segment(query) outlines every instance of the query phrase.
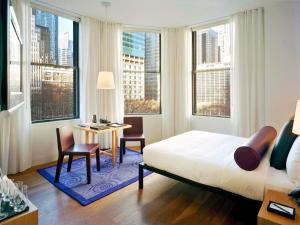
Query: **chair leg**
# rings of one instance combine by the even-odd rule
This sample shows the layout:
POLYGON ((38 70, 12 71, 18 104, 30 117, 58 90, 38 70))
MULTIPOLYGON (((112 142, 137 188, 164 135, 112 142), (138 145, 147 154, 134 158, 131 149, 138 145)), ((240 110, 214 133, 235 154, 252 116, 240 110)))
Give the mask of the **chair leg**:
POLYGON ((87 176, 87 183, 90 184, 91 182, 91 158, 90 154, 86 156, 86 162, 87 176))
POLYGON ((143 183, 144 173, 144 169, 142 164, 139 164, 139 189, 143 189, 143 183))
POLYGON ((126 141, 124 139, 122 147, 123 151, 122 149, 124 155, 125 153, 126 155, 126 141))
POLYGON ((122 163, 123 161, 123 145, 124 145, 123 141, 120 141, 120 148, 119 155, 120 153, 119 158, 119 163, 122 163))
POLYGON ((67 172, 70 172, 71 171, 71 167, 73 159, 73 155, 69 155, 68 163, 67 172))
POLYGON ((101 150, 98 150, 100 149, 96 150, 96 161, 97 171, 100 171, 100 152, 99 151, 101 150))
POLYGON ((63 162, 63 161, 64 156, 62 155, 60 155, 58 159, 57 164, 55 179, 55 183, 59 182, 59 179, 60 175, 63 162))
POLYGON ((143 154, 143 149, 145 146, 145 140, 141 140, 141 154, 143 154))

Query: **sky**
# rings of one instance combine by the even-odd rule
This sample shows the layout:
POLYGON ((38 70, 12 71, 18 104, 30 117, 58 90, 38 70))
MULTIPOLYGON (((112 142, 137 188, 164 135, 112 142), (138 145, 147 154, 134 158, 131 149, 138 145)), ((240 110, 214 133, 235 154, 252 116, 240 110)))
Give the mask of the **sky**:
POLYGON ((73 22, 72 20, 61 17, 58 17, 58 26, 59 34, 62 35, 66 32, 69 32, 70 33, 69 38, 71 40, 73 40, 73 22))

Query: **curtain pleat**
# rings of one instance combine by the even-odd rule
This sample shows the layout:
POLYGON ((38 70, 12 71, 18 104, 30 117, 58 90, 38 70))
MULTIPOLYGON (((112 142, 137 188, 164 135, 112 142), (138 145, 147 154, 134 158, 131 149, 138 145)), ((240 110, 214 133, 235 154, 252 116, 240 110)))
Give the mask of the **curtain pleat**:
POLYGON ((12 174, 23 171, 31 167, 32 161, 31 136, 31 121, 30 98, 30 47, 31 15, 30 0, 16 1, 16 0, 12 2, 17 17, 21 32, 21 35, 23 39, 22 60, 23 85, 24 97, 24 105, 8 115, 0 118, 0 166, 5 173, 12 174))
POLYGON ((166 28, 162 30, 162 109, 162 138, 166 138, 190 130, 191 124, 192 109, 191 100, 192 95, 191 84, 191 30, 188 28, 166 28))
MULTIPOLYGON (((100 21, 87 17, 81 19, 80 30, 80 43, 81 55, 80 64, 81 72, 80 76, 81 80, 81 95, 80 99, 81 105, 81 119, 85 122, 90 122, 93 114, 97 114, 97 120, 107 117, 111 122, 122 122, 123 118, 123 105, 122 82, 122 66, 121 55, 122 51, 121 46, 122 28, 120 24, 108 22, 106 27, 105 22, 100 21), (104 70, 112 71, 114 75, 115 89, 109 90, 98 90, 96 86, 97 83, 98 73, 104 70)), ((108 148, 111 144, 111 134, 104 134, 98 137, 102 148, 108 148)))
POLYGON ((233 36, 233 47, 232 78, 233 111, 232 120, 235 135, 247 137, 251 135, 265 124, 265 94, 264 90, 265 86, 265 82, 264 45, 264 12, 262 8, 257 8, 259 9, 250 10, 238 13, 232 16, 233 36))

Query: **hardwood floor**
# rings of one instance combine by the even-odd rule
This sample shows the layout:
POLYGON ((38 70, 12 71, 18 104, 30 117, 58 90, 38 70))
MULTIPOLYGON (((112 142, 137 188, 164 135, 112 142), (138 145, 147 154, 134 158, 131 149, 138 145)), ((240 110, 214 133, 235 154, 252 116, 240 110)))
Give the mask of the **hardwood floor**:
POLYGON ((144 186, 144 190, 139 191, 137 182, 89 205, 84 207, 68 196, 54 187, 34 170, 12 176, 16 180, 20 180, 29 185, 29 199, 39 208, 39 225, 106 225, 141 225, 145 224, 166 225, 170 224, 175 225, 237 225, 247 224, 252 225, 256 224, 256 217, 259 210, 260 204, 248 201, 243 199, 230 197, 222 194, 210 192, 178 182, 156 174, 152 174, 145 178, 144 186))

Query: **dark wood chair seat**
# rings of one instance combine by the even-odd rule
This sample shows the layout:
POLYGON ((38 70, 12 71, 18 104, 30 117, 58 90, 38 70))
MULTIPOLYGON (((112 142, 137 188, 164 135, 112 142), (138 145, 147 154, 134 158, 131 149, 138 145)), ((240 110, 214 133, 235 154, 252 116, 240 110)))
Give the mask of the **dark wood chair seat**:
POLYGON ((143 149, 145 146, 145 138, 143 132, 143 117, 124 117, 124 123, 132 125, 132 127, 127 129, 124 129, 123 132, 123 136, 124 137, 120 138, 120 163, 122 163, 123 159, 123 154, 127 153, 126 152, 126 142, 129 141, 138 141, 140 142, 141 150, 141 154, 143 154, 143 149))
POLYGON ((139 135, 123 135, 123 137, 119 139, 122 141, 122 140, 131 141, 139 141, 146 138, 144 136, 143 134, 139 135))
POLYGON ((63 154, 67 155, 71 154, 73 155, 80 154, 78 155, 94 153, 99 149, 99 144, 78 144, 80 145, 75 145, 70 148, 65 150, 63 154))
POLYGON ((63 162, 64 156, 69 156, 68 163, 67 172, 70 172, 73 159, 73 156, 82 156, 86 157, 87 182, 89 185, 91 182, 91 154, 96 153, 96 157, 97 171, 100 171, 100 148, 99 144, 83 144, 75 145, 75 144, 72 127, 68 126, 64 126, 62 127, 56 128, 57 139, 58 145, 58 158, 55 178, 55 182, 59 182, 59 179, 63 162))

